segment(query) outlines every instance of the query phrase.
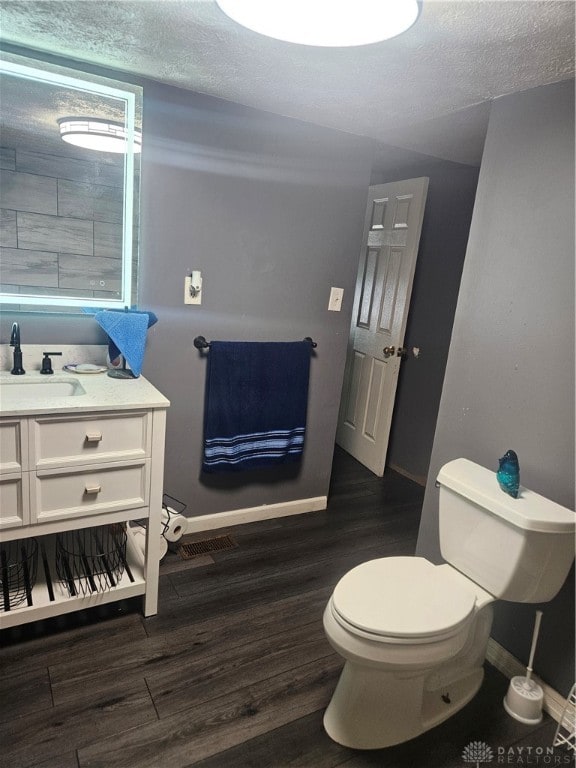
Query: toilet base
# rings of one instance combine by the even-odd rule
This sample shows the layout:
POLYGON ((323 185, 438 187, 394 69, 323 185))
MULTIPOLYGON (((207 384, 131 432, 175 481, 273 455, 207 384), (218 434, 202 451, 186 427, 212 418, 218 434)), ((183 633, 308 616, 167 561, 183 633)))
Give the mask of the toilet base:
POLYGON ((482 667, 476 667, 442 689, 426 690, 427 673, 414 674, 406 673, 399 675, 347 661, 331 701, 324 715, 324 727, 330 738, 341 745, 355 749, 375 749, 388 747, 414 738, 447 719, 469 702, 480 688, 484 673, 482 667))

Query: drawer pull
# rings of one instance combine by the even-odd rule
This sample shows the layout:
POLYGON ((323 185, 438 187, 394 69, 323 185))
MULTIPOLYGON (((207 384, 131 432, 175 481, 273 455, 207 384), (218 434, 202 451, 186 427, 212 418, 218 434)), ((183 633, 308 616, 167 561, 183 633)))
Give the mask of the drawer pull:
POLYGON ((102 439, 102 433, 100 432, 89 432, 87 433, 86 434, 86 442, 91 443, 96 443, 101 441, 102 439))
POLYGON ((101 485, 86 485, 85 488, 85 493, 88 495, 92 495, 97 494, 101 492, 101 485))

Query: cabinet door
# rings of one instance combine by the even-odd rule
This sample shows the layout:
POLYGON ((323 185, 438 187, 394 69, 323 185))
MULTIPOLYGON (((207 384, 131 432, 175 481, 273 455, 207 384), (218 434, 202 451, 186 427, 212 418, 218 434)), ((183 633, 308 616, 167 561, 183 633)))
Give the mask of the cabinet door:
POLYGON ((0 474, 12 474, 16 472, 21 472, 27 469, 28 463, 27 420, 11 419, 0 419, 0 474))
POLYGON ((147 412, 131 411, 129 412, 96 414, 88 416, 73 416, 37 417, 31 420, 32 466, 39 470, 59 467, 118 461, 138 460, 150 456, 151 439, 150 416, 147 412))
POLYGON ((94 465, 54 470, 40 470, 32 478, 31 497, 32 523, 40 523, 51 520, 61 520, 75 517, 79 518, 123 510, 128 510, 147 506, 149 497, 149 469, 150 459, 139 462, 94 465))
POLYGON ((29 524, 28 473, 5 473, 0 476, 0 529, 16 528, 29 524))

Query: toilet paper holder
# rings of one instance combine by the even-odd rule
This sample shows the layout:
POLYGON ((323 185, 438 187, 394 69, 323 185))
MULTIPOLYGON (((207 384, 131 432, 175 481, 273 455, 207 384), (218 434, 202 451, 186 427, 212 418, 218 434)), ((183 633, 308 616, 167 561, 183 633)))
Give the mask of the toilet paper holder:
POLYGON ((164 492, 162 502, 162 508, 161 523, 162 527, 161 534, 170 543, 175 543, 186 533, 187 521, 183 514, 187 506, 185 503, 164 492))
POLYGON ((183 513, 187 506, 185 503, 168 494, 164 491, 162 499, 162 508, 167 511, 170 506, 175 514, 183 514, 183 513))

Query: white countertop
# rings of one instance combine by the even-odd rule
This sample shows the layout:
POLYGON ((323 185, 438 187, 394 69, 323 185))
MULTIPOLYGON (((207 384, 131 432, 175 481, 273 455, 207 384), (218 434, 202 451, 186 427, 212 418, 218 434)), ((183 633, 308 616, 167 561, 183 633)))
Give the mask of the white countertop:
POLYGON ((21 376, 16 376, 4 371, 0 371, 0 416, 23 416, 35 414, 66 413, 77 413, 95 411, 150 409, 167 409, 171 403, 147 380, 141 376, 136 379, 119 380, 109 377, 106 372, 87 374, 74 374, 59 370, 52 375, 42 375, 37 371, 28 372, 21 376), (72 395, 50 393, 51 383, 75 382, 83 388, 84 393, 72 395), (42 391, 45 387, 46 394, 42 391))

